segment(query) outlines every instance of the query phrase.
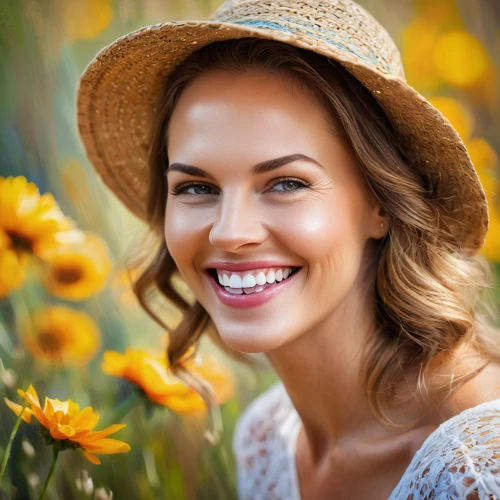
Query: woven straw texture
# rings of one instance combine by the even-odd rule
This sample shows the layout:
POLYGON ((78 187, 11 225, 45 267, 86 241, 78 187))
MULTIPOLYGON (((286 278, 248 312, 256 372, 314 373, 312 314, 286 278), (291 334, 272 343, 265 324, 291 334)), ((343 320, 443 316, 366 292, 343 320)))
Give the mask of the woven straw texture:
POLYGON ((77 91, 78 127, 88 158, 104 182, 135 215, 145 221, 146 200, 148 181, 147 157, 150 128, 156 96, 175 66, 197 49, 215 41, 252 36, 280 41, 313 51, 338 61, 370 90, 391 120, 401 137, 403 146, 434 197, 441 201, 443 220, 450 228, 465 254, 473 254, 483 245, 488 226, 488 207, 484 191, 463 142, 447 119, 422 96, 406 83, 399 51, 389 34, 366 10, 349 0, 228 0, 206 21, 167 22, 139 29, 120 38, 101 50, 83 72, 77 91))

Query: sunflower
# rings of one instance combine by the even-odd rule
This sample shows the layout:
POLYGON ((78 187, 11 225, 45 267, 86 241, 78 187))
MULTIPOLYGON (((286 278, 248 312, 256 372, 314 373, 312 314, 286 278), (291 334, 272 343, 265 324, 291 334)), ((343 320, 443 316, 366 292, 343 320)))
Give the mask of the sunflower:
POLYGON ((486 50, 481 41, 468 32, 461 29, 445 32, 439 37, 434 48, 433 58, 435 70, 445 82, 454 87, 462 88, 471 86, 475 84, 483 77, 491 63, 486 50))
POLYGON ((492 262, 500 262, 500 209, 494 206, 491 206, 489 211, 491 228, 488 232, 483 246, 479 252, 492 262))
MULTIPOLYGON (((112 454, 130 451, 130 445, 122 441, 106 438, 110 435, 125 427, 127 424, 114 424, 100 431, 93 431, 99 419, 99 415, 89 406, 81 410, 79 405, 71 400, 63 401, 46 397, 43 409, 41 408, 38 396, 31 383, 26 392, 18 388, 18 394, 29 403, 30 407, 25 408, 21 419, 30 424, 33 416, 42 425, 42 433, 45 437, 48 444, 52 444, 56 441, 60 441, 61 449, 82 449, 84 456, 94 464, 102 463, 94 454, 112 454)), ((19 416, 23 407, 4 397, 7 406, 19 416)))
POLYGON ((69 2, 63 3, 63 28, 66 35, 71 39, 93 39, 99 36, 109 25, 113 17, 113 10, 111 0, 81 0, 77 2, 69 2))
POLYGON ((71 229, 76 226, 73 221, 62 213, 52 194, 48 193, 41 195, 36 185, 32 182, 28 182, 24 176, 10 177, 4 178, 0 176, 0 239, 5 247, 12 249, 19 254, 36 252, 36 245, 45 238, 50 237, 55 233, 71 229))
POLYGON ((18 254, 14 251, 10 249, 0 251, 0 298, 3 298, 7 296, 14 290, 19 288, 24 281, 28 262, 28 258, 27 254, 18 254))
MULTIPOLYGON (((178 413, 195 413, 206 410, 206 404, 199 394, 170 373, 167 364, 164 353, 157 351, 150 352, 140 349, 127 348, 124 355, 115 351, 104 351, 102 370, 107 374, 125 379, 137 386, 149 400, 157 404, 165 406, 178 413)), ((200 376, 210 384, 215 392, 218 404, 222 404, 230 398, 234 391, 234 383, 231 371, 221 365, 215 358, 206 355, 188 359, 193 352, 192 348, 184 357, 182 363, 189 372, 200 376)))
POLYGON ((490 170, 494 172, 498 164, 498 156, 495 150, 484 138, 478 137, 470 140, 466 145, 470 156, 476 168, 483 170, 490 170))
POLYGON ((99 235, 74 229, 53 235, 36 244, 36 251, 42 262, 42 273, 41 280, 46 289, 52 294, 65 299, 74 300, 85 299, 98 292, 104 287, 112 268, 112 263, 106 243, 99 235))
POLYGON ((35 358, 49 360, 62 366, 73 365, 78 367, 86 364, 94 357, 100 346, 100 332, 94 321, 85 313, 60 305, 56 305, 35 312, 32 323, 21 338, 27 349, 35 358))

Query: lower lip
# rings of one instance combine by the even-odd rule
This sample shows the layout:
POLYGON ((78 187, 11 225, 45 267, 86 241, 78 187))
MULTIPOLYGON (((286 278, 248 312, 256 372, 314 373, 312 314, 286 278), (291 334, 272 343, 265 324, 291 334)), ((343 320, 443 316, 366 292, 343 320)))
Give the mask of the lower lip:
POLYGON ((207 274, 209 280, 220 300, 226 305, 239 308, 247 308, 256 307, 268 302, 282 292, 289 288, 301 270, 300 270, 280 282, 275 282, 272 286, 265 289, 260 292, 249 294, 232 294, 226 291, 221 285, 216 282, 214 277, 208 273, 207 274))

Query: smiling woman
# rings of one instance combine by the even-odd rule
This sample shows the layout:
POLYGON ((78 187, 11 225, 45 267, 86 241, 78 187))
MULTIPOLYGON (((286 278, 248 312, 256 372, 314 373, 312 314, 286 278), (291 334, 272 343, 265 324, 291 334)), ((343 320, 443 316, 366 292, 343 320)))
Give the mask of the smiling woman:
MULTIPOLYGON (((482 281, 481 259, 459 255, 453 234, 439 224, 442 207, 431 195, 419 168, 406 157, 398 137, 376 101, 348 72, 316 55, 269 41, 249 39, 211 44, 193 55, 172 74, 155 123, 151 154, 150 221, 162 224, 166 243, 149 269, 157 269, 156 282, 165 283, 163 276, 178 269, 198 300, 185 317, 187 322, 172 333, 168 356, 172 364, 201 333, 204 320, 228 349, 242 353, 265 352, 279 374, 301 418, 309 441, 304 447, 306 477, 328 452, 322 443, 328 435, 345 462, 355 449, 341 444, 364 434, 368 440, 383 438, 393 450, 389 456, 380 455, 380 461, 389 464, 415 443, 425 426, 440 423, 436 416, 453 410, 437 402, 450 395, 449 382, 457 386, 475 376, 488 358, 474 357, 475 350, 487 347, 492 334, 480 315, 472 322, 473 289, 482 281), (451 355, 461 347, 474 361, 455 363, 451 355), (401 429, 397 446, 392 431, 379 426, 379 421, 401 429), (412 418, 403 420, 394 408, 404 408, 412 418), (330 82, 328 94, 317 95, 324 82, 330 82), (325 389, 310 393, 309 386, 321 383, 325 389), (182 76, 196 72, 197 76, 186 83, 182 76), (327 372, 317 372, 318 363, 329 367, 327 372), (167 183, 159 177, 166 167, 167 183), (366 397, 357 379, 361 374, 366 397), (182 93, 175 83, 183 82, 182 93)), ((154 277, 138 282, 137 294, 141 297, 154 277)), ((397 482, 389 479, 380 492, 390 491, 397 482)), ((368 461, 365 450, 356 467, 368 461)))
MULTIPOLYGON (((180 360, 205 331, 229 354, 248 362, 247 353, 266 353, 282 382, 258 398, 244 414, 235 432, 234 449, 238 464, 239 491, 242 498, 416 498, 423 492, 483 495, 500 493, 493 483, 493 458, 494 441, 474 439, 476 446, 462 443, 461 433, 469 423, 482 436, 494 436, 500 427, 500 365, 499 331, 491 324, 495 310, 482 295, 490 286, 489 264, 477 254, 489 225, 484 192, 460 140, 449 123, 404 81, 398 54, 386 32, 366 12, 351 2, 327 2, 328 6, 305 2, 318 21, 342 19, 340 10, 375 30, 366 39, 378 35, 385 45, 377 54, 372 43, 348 48, 356 57, 356 65, 339 56, 327 58, 320 48, 332 42, 321 29, 315 30, 321 46, 284 42, 262 33, 281 29, 280 13, 272 22, 245 18, 243 4, 257 6, 273 19, 273 9, 265 1, 228 2, 218 11, 223 28, 245 23, 263 29, 251 37, 240 33, 227 40, 214 39, 182 58, 156 85, 155 103, 149 114, 147 148, 138 145, 134 154, 147 150, 147 173, 130 173, 129 182, 139 190, 135 196, 125 180, 125 148, 116 162, 99 155, 98 132, 88 133, 84 96, 80 95, 82 135, 99 171, 124 202, 154 230, 157 248, 142 247, 150 256, 133 289, 142 305, 161 326, 167 327, 148 303, 149 292, 156 288, 184 312, 184 319, 170 335, 167 358, 177 375, 189 376, 180 360), (171 282, 178 271, 196 298, 192 304, 185 300, 171 282), (370 63, 377 67, 372 79, 360 70, 370 63), (478 474, 477 459, 484 465, 478 474)), ((210 387, 191 376, 189 380, 211 406, 215 403, 210 387)), ((337 25, 337 45, 348 44, 337 25)), ((295 27, 306 22, 297 13, 295 27)), ((293 2, 278 2, 286 11, 293 2)))

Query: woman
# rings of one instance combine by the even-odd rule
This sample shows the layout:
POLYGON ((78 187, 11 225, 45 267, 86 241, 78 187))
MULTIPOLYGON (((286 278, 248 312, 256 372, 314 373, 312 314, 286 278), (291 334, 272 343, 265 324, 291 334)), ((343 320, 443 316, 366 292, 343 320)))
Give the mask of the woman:
MULTIPOLYGON (((487 318, 494 312, 478 294, 488 286, 488 264, 477 255, 489 226, 485 194, 460 138, 445 118, 405 82, 398 50, 385 30, 364 10, 349 0, 327 2, 228 0, 208 22, 168 23, 135 31, 101 51, 82 76, 78 96, 79 128, 88 156, 103 179, 131 211, 147 222, 159 244, 134 288, 141 304, 161 326, 167 327, 147 303, 148 292, 155 287, 185 312, 183 322, 171 334, 167 357, 178 375, 187 378, 178 360, 207 331, 226 351, 241 358, 250 353, 265 353, 282 380, 250 404, 238 423, 234 438, 240 498, 300 499, 500 498, 500 335, 487 318), (178 271, 197 299, 192 304, 172 285, 171 277, 178 271)), ((188 378, 213 405, 209 386, 188 378)))

